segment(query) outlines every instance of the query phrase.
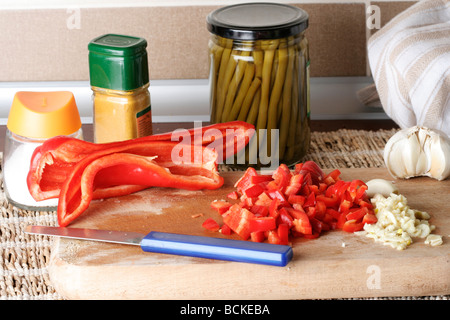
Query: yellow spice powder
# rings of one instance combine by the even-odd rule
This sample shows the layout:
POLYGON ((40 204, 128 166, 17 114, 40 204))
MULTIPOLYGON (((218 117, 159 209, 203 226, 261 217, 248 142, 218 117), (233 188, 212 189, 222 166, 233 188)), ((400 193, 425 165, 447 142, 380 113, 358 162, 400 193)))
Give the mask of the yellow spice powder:
POLYGON ((97 88, 93 88, 94 94, 94 141, 97 143, 102 143, 127 140, 150 135, 152 134, 152 123, 151 112, 150 95, 148 91, 148 85, 135 90, 127 91, 122 91, 97 88))

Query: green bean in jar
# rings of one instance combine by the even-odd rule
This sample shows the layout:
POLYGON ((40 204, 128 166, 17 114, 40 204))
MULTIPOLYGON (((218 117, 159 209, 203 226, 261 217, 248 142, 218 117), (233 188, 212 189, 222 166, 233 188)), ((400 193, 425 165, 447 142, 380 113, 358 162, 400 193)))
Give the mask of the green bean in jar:
POLYGON ((308 21, 307 13, 296 7, 281 4, 265 3, 249 3, 220 8, 209 15, 207 21, 208 29, 211 33, 209 48, 211 62, 210 79, 211 122, 215 123, 240 120, 253 124, 257 132, 245 150, 245 155, 241 155, 241 160, 235 159, 226 163, 235 166, 275 167, 280 163, 291 165, 301 161, 308 151, 310 143, 309 60, 309 48, 305 32, 308 21))

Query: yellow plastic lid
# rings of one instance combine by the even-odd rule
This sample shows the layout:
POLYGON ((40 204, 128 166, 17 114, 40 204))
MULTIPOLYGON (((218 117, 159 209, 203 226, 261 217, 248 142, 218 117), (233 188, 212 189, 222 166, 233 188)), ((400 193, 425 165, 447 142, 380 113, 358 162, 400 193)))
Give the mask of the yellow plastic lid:
POLYGON ((45 139, 60 135, 70 135, 77 131, 81 128, 81 121, 76 103, 73 94, 68 91, 42 92, 30 92, 22 91, 15 94, 8 118, 7 127, 12 133, 28 138, 45 139))

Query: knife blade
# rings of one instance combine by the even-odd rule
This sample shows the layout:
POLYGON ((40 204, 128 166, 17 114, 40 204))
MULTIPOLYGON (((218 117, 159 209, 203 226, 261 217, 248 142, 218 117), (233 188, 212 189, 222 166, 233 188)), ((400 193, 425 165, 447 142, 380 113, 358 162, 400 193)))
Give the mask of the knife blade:
POLYGON ((38 226, 30 225, 25 227, 25 233, 60 237, 84 240, 97 241, 140 246, 143 251, 157 253, 178 255, 220 260, 277 266, 286 266, 293 257, 293 251, 290 246, 239 240, 171 233, 152 231, 147 234, 110 230, 105 230, 81 228, 38 226))

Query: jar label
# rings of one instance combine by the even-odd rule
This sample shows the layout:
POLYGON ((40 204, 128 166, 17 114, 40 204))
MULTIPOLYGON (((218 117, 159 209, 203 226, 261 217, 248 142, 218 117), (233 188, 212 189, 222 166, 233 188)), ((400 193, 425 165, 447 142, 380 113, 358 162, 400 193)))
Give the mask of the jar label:
POLYGON ((148 107, 136 113, 137 133, 138 137, 148 136, 152 134, 152 120, 151 109, 151 105, 148 106, 148 107))

